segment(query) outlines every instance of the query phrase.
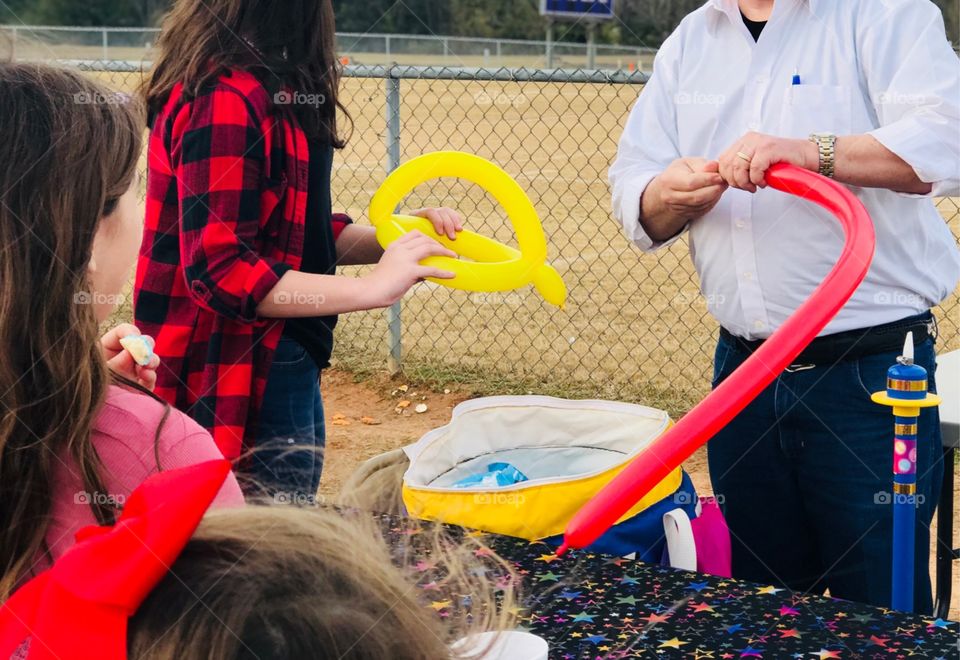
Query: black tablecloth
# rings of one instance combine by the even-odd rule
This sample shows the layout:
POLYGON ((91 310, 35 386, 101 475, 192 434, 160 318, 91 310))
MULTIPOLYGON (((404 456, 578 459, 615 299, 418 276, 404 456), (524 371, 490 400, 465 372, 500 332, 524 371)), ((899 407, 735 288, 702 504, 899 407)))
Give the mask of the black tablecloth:
MULTIPOLYGON (((831 658, 895 659, 908 657, 958 659, 958 623, 908 614, 842 600, 796 593, 777 588, 573 550, 560 560, 547 545, 483 533, 482 541, 514 566, 523 581, 523 607, 519 615, 524 628, 548 640, 551 659, 690 658, 738 659, 745 658, 825 660, 831 658)), ((389 542, 405 546, 419 531, 419 523, 384 516, 383 525, 389 542)), ((441 613, 458 606, 457 602, 431 600, 430 588, 436 577, 429 575, 430 562, 423 562, 424 603, 441 613)), ((487 575, 494 583, 503 576, 487 575)))

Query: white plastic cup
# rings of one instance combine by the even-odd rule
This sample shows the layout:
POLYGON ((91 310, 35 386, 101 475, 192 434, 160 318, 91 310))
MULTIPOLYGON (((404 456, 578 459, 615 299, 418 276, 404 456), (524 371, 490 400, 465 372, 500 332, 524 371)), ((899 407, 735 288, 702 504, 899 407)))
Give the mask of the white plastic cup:
POLYGON ((531 633, 519 631, 492 631, 467 636, 454 643, 451 647, 457 657, 474 657, 480 660, 548 660, 549 646, 544 639, 531 633))

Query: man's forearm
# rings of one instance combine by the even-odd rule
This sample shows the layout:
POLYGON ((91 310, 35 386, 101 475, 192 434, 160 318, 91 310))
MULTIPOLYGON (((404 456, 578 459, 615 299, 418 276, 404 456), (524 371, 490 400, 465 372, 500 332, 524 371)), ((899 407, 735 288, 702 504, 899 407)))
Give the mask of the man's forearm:
POLYGON ((904 193, 926 194, 931 191, 933 185, 921 181, 911 166, 884 146, 871 135, 864 134, 838 137, 836 147, 835 179, 843 183, 863 187, 884 188, 904 193))

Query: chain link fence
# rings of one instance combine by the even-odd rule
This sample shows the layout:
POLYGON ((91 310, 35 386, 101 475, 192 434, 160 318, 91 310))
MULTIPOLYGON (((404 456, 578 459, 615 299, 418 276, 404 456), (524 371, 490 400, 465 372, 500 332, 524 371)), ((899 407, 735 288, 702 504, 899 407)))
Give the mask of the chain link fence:
MULTIPOLYGON (((638 401, 664 408, 676 417, 692 407, 709 388, 717 325, 707 312, 684 240, 653 255, 643 255, 629 245, 611 216, 607 175, 624 122, 647 77, 642 73, 555 70, 348 67, 341 94, 355 126, 347 148, 336 155, 333 182, 334 207, 365 223, 370 198, 391 168, 419 154, 442 149, 466 150, 498 163, 526 189, 541 217, 549 244, 549 262, 559 270, 570 291, 564 311, 546 304, 532 288, 501 294, 473 294, 424 283, 416 286, 396 309, 343 315, 337 333, 336 362, 355 371, 383 371, 399 362, 407 375, 440 384, 460 382, 482 393, 534 392, 638 401)), ((457 180, 439 180, 419 186, 405 201, 405 208, 433 205, 455 206, 464 214, 469 228, 508 243, 514 239, 511 225, 494 200, 476 186, 457 180)), ((936 312, 940 323, 940 350, 960 348, 960 297, 956 291, 936 312)), ((128 92, 140 81, 136 65, 112 64, 90 73, 128 92)), ((942 198, 936 204, 955 235, 960 240, 960 199, 942 198)), ((365 269, 350 267, 344 272, 358 275, 365 269)))

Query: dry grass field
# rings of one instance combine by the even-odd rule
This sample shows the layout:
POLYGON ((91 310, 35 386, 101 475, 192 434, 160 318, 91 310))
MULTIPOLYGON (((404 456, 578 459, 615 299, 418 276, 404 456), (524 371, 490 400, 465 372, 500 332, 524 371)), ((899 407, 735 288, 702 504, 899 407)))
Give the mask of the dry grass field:
MULTIPOLYGON (((623 122, 641 87, 628 85, 408 80, 401 81, 401 160, 441 148, 469 151, 497 162, 527 190, 542 219, 550 247, 550 257, 569 287, 569 301, 562 311, 547 304, 530 288, 506 294, 470 294, 425 283, 413 289, 402 304, 403 366, 409 376, 432 382, 461 382, 483 393, 531 391, 640 401, 681 415, 707 391, 716 324, 707 314, 684 242, 655 255, 641 255, 624 240, 610 214, 606 174, 623 122)), ((335 207, 364 222, 369 199, 386 174, 385 81, 349 78, 343 81, 343 97, 355 124, 348 147, 336 157, 333 186, 335 207)), ((468 227, 505 241, 512 240, 512 227, 491 198, 478 188, 462 182, 445 180, 422 185, 408 198, 406 206, 451 205, 466 216, 468 227)), ((356 371, 378 371, 386 366, 388 333, 384 311, 351 314, 341 319, 336 355, 340 365, 356 371)), ((938 312, 942 349, 960 348, 960 297, 955 293, 938 312)), ((956 236, 960 237, 960 213, 955 199, 941 199, 938 207, 956 236)), ((131 91, 137 80, 132 74, 96 73, 115 87, 131 91)))

